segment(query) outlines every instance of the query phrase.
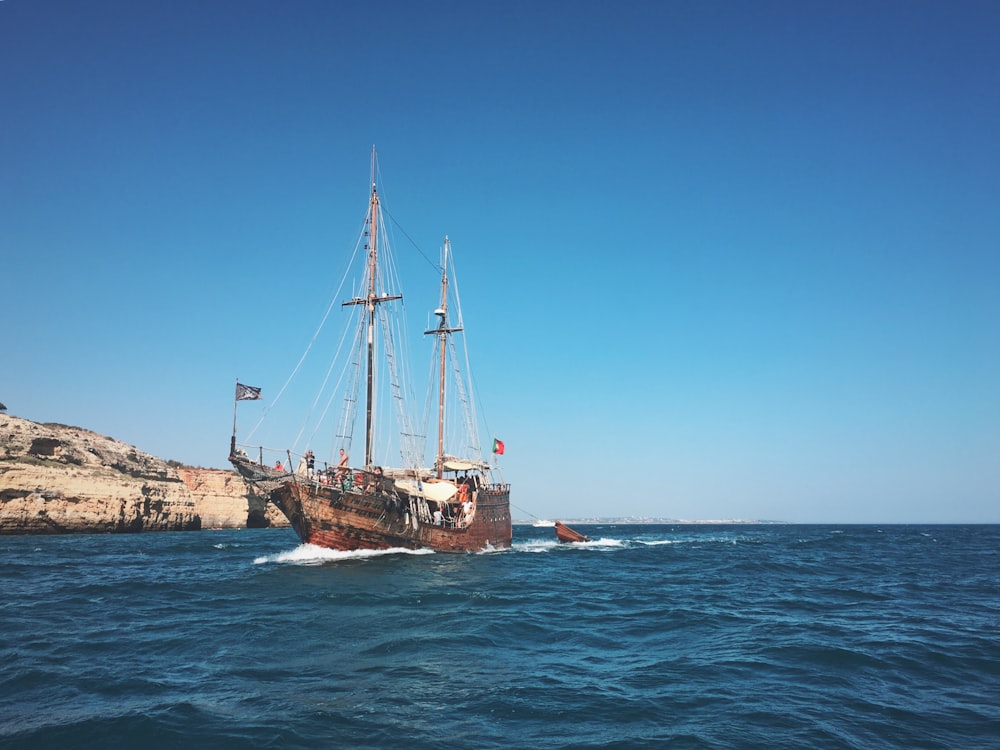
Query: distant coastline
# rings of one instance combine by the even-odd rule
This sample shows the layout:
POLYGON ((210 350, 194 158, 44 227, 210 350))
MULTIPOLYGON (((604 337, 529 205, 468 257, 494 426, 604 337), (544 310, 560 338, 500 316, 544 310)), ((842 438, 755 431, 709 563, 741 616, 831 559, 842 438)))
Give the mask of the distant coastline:
MULTIPOLYGON (((709 519, 701 520, 641 517, 599 517, 595 518, 569 518, 561 519, 564 523, 580 525, 639 525, 643 524, 656 525, 673 525, 687 524, 720 525, 726 524, 739 525, 777 525, 788 524, 784 521, 748 519, 709 519)), ((532 519, 513 520, 513 525, 532 525, 537 522, 532 519)))

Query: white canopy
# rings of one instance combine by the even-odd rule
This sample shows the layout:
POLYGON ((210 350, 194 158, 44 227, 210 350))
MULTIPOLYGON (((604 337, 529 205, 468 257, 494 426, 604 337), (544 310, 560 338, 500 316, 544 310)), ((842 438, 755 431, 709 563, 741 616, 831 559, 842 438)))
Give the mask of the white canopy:
POLYGON ((447 481, 431 482, 425 481, 421 483, 421 489, 417 490, 417 482, 411 479, 396 480, 395 487, 411 495, 422 495, 435 502, 446 502, 456 494, 458 490, 456 486, 447 481))

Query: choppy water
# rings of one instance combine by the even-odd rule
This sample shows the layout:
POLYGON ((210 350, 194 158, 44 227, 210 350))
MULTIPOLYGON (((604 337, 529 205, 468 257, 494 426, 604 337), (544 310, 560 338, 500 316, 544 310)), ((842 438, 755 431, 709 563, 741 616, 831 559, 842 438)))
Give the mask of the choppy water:
POLYGON ((553 530, 516 526, 513 550, 481 555, 412 554, 349 555, 300 546, 291 531, 257 530, 106 536, 0 538, 0 747, 157 748, 1000 748, 1000 526, 606 526, 581 528, 597 541, 580 547, 555 544, 553 530))

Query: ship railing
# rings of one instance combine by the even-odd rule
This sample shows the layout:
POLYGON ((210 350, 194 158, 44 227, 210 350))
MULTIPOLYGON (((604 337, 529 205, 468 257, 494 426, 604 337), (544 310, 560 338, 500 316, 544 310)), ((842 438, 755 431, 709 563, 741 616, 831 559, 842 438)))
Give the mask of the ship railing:
POLYGON ((264 446, 239 444, 234 446, 236 455, 249 465, 253 464, 266 470, 266 474, 271 476, 292 474, 297 463, 293 463, 292 454, 286 449, 269 448, 264 446))
POLYGON ((367 493, 376 494, 386 494, 392 492, 392 480, 386 477, 380 472, 357 469, 350 467, 336 467, 326 465, 304 478, 311 484, 323 487, 328 486, 341 490, 360 490, 367 493))

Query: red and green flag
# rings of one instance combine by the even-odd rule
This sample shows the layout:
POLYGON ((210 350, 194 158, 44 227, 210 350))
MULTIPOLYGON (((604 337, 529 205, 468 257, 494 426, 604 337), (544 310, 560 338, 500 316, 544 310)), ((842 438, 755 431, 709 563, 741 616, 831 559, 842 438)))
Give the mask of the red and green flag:
POLYGON ((504 442, 498 439, 494 438, 492 451, 494 454, 503 455, 505 450, 504 442))

